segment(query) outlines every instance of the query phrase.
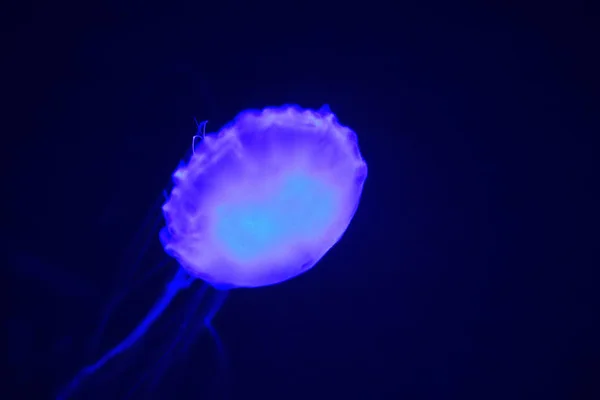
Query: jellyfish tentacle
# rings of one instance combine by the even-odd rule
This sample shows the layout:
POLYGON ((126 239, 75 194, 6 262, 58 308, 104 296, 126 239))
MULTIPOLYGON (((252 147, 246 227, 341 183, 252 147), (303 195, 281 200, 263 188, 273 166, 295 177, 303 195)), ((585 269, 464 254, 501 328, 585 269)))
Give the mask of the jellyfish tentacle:
POLYGON ((155 234, 162 219, 161 213, 155 211, 160 209, 162 202, 162 197, 159 197, 152 207, 140 229, 135 235, 132 241, 130 253, 125 255, 121 263, 122 267, 120 270, 125 272, 118 277, 119 287, 112 296, 111 299, 105 307, 101 321, 91 339, 87 349, 87 353, 89 357, 93 357, 99 346, 100 341, 112 314, 114 310, 126 296, 140 284, 144 283, 162 269, 166 262, 161 262, 154 268, 145 274, 141 279, 136 281, 136 285, 132 288, 124 282, 129 282, 134 278, 151 243, 155 238, 155 234), (133 258, 131 262, 126 261, 129 258, 133 258), (134 250, 135 255, 130 254, 134 250), (147 232, 145 237, 143 232, 147 232))
POLYGON ((169 283, 161 298, 157 302, 140 323, 126 338, 108 352, 101 358, 93 364, 86 367, 78 374, 75 377, 59 395, 57 399, 66 399, 72 394, 87 376, 92 374, 104 366, 106 363, 119 354, 128 349, 138 341, 146 332, 167 307, 178 293, 189 286, 193 280, 183 269, 179 269, 172 280, 169 283))
MULTIPOLYGON (((194 294, 194 298, 190 305, 187 306, 188 309, 184 316, 184 320, 180 327, 176 336, 168 347, 154 364, 154 368, 150 369, 140 377, 137 384, 132 387, 128 394, 128 397, 138 390, 141 385, 150 378, 152 384, 145 390, 152 392, 170 365, 169 359, 173 358, 172 356, 179 344, 181 343, 184 336, 189 331, 188 327, 193 320, 194 315, 201 306, 206 296, 209 286, 207 283, 203 283, 199 290, 194 294)), ((186 340, 183 351, 189 346, 190 340, 186 340)), ((198 336, 194 333, 194 337, 198 336)), ((180 352, 182 350, 176 350, 180 352)))
POLYGON ((135 290, 142 285, 146 283, 159 272, 163 269, 168 260, 164 260, 151 269, 138 281, 135 284, 131 289, 124 289, 114 295, 113 297, 107 305, 102 316, 102 318, 88 347, 88 353, 90 357, 93 357, 99 346, 100 341, 113 312, 120 303, 126 298, 128 294, 135 290))
POLYGON ((168 198, 167 194, 167 189, 164 189, 162 196, 158 197, 145 218, 141 228, 134 236, 130 247, 129 254, 125 255, 121 262, 121 268, 118 269, 125 272, 118 277, 119 285, 104 309, 101 320, 87 347, 87 352, 88 358, 94 357, 103 334, 114 310, 126 297, 130 293, 153 277, 162 270, 167 261, 163 261, 147 272, 140 279, 136 279, 133 287, 124 283, 133 280, 137 271, 142 263, 143 258, 159 230, 158 228, 162 220, 162 214, 160 211, 164 199, 168 198), (132 261, 127 261, 130 257, 132 261))
POLYGON ((130 396, 135 392, 144 381, 150 379, 151 385, 146 389, 150 394, 154 391, 161 377, 170 366, 170 361, 175 351, 186 353, 203 330, 207 329, 215 344, 217 353, 219 368, 224 374, 227 369, 227 362, 223 344, 216 331, 211 323, 217 313, 222 306, 228 295, 228 291, 217 290, 214 296, 208 301, 209 303, 206 313, 196 324, 195 328, 189 329, 190 324, 194 321, 193 314, 201 308, 210 288, 210 284, 204 283, 196 295, 188 313, 186 313, 185 321, 180 327, 178 334, 169 347, 156 362, 156 368, 142 376, 139 382, 128 394, 130 396), (176 350, 179 345, 181 347, 176 350))
POLYGON ((126 272, 117 278, 121 285, 125 285, 123 281, 129 281, 134 278, 143 258, 151 244, 155 239, 161 223, 163 219, 160 211, 164 200, 164 195, 160 195, 156 200, 151 207, 140 229, 134 236, 128 252, 121 261, 121 270, 126 272))
POLYGON ((225 390, 228 386, 228 366, 227 357, 223 343, 218 333, 212 324, 215 315, 222 307, 229 293, 229 290, 217 290, 216 296, 204 319, 204 324, 215 344, 219 372, 219 386, 225 390))
POLYGON ((192 141, 192 153, 195 154, 195 150, 196 144, 195 146, 195 141, 197 138, 201 140, 204 139, 206 132, 206 126, 208 122, 208 120, 198 123, 197 119, 195 117, 194 119, 194 123, 195 122, 197 127, 197 131, 195 135, 193 136, 192 141))
POLYGON ((228 297, 229 291, 225 290, 217 290, 217 294, 209 310, 204 318, 204 322, 207 326, 211 324, 213 319, 216 314, 221 308, 227 297, 228 297))
POLYGON ((218 365, 220 373, 218 375, 219 385, 223 390, 227 390, 229 387, 229 372, 227 356, 224 345, 221 339, 213 325, 209 323, 206 326, 209 333, 215 343, 218 365))

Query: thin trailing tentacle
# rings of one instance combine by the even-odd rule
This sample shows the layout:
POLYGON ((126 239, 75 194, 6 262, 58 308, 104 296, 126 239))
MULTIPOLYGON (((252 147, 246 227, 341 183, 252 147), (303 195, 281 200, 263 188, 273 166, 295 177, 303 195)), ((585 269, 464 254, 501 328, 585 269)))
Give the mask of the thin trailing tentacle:
POLYGON ((180 344, 184 336, 189 333, 189 326, 193 321, 194 314, 196 314, 201 307, 206 297, 209 288, 208 284, 204 283, 198 292, 194 294, 194 298, 187 311, 185 314, 183 323, 180 326, 177 335, 168 347, 155 363, 155 367, 148 371, 140 378, 138 382, 128 393, 128 397, 132 395, 142 385, 150 378, 153 383, 147 391, 152 391, 160 380, 160 378, 168 368, 170 364, 168 360, 172 356, 176 349, 180 344))
POLYGON ((151 244, 159 230, 159 226, 162 221, 162 213, 159 211, 165 198, 162 194, 157 198, 144 220, 141 227, 134 236, 128 250, 121 261, 119 271, 123 272, 117 277, 118 287, 112 295, 110 300, 104 308, 102 315, 102 319, 99 324, 89 343, 86 354, 88 358, 94 357, 99 345, 101 339, 113 311, 124 298, 141 283, 143 283, 160 271, 166 262, 161 262, 159 265, 148 272, 139 280, 135 280, 135 286, 132 288, 129 284, 134 278, 140 268, 143 258, 146 254, 151 244))
POLYGON ((172 280, 168 284, 162 296, 138 326, 121 342, 113 348, 95 363, 86 367, 81 371, 75 377, 57 397, 57 399, 66 399, 74 393, 85 378, 97 371, 113 358, 129 348, 137 342, 142 337, 180 291, 188 287, 192 283, 192 279, 184 270, 179 269, 172 280))
POLYGON ((219 372, 217 385, 221 392, 224 399, 228 398, 229 396, 230 381, 229 366, 226 352, 225 347, 218 333, 211 323, 206 324, 207 329, 215 344, 219 372))
POLYGON ((149 386, 145 390, 149 393, 153 393, 165 372, 170 366, 175 352, 186 352, 206 328, 215 342, 218 359, 219 369, 224 376, 227 369, 227 362, 223 344, 211 323, 217 313, 222 306, 228 295, 228 291, 218 290, 214 293, 211 293, 211 285, 204 283, 197 294, 194 295, 194 299, 186 314, 184 323, 180 327, 177 335, 168 348, 159 358, 155 363, 155 367, 142 376, 136 385, 128 392, 128 398, 134 394, 145 382, 150 381, 149 386), (194 318, 203 307, 206 311, 201 311, 201 318, 194 318), (212 298, 209 297, 213 294, 212 298))
POLYGON ((195 117, 194 120, 197 127, 197 131, 195 135, 193 136, 192 141, 192 154, 195 154, 196 140, 197 139, 201 140, 205 138, 206 132, 206 126, 208 122, 208 120, 198 123, 197 119, 195 117))
POLYGON ((162 213, 160 211, 165 198, 164 194, 160 194, 150 209, 140 229, 135 235, 132 241, 129 252, 124 258, 121 263, 121 270, 126 273, 118 278, 120 282, 132 280, 140 267, 142 260, 151 244, 155 240, 160 226, 163 221, 162 213))
POLYGON ((102 318, 88 347, 88 353, 90 357, 94 355, 99 346, 100 341, 113 312, 120 303, 126 298, 128 294, 135 290, 153 277, 164 268, 168 261, 166 259, 147 272, 145 276, 138 280, 132 288, 122 290, 113 296, 111 300, 105 308, 102 318))
POLYGON ((217 294, 208 312, 204 318, 204 322, 206 325, 210 325, 213 319, 216 314, 221 308, 227 297, 230 291, 224 290, 217 290, 217 294))

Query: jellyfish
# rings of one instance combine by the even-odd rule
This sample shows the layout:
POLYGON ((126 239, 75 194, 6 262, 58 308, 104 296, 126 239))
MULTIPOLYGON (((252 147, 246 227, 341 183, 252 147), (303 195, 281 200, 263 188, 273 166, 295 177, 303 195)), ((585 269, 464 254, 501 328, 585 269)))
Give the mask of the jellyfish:
POLYGON ((164 312, 175 297, 199 279, 205 283, 196 299, 202 300, 209 286, 218 294, 212 298, 200 324, 212 331, 212 321, 230 290, 238 288, 256 288, 281 283, 310 270, 340 239, 349 225, 357 209, 367 175, 367 166, 359 150, 356 133, 341 123, 326 105, 317 110, 304 109, 294 104, 242 112, 216 134, 205 134, 206 123, 198 124, 198 131, 193 139, 191 155, 179 164, 172 176, 172 186, 162 206, 164 225, 158 235, 165 253, 177 262, 178 268, 164 288, 162 295, 138 326, 123 340, 97 360, 80 371, 59 394, 58 399, 68 399, 86 379, 100 370, 111 360, 134 345, 164 312))

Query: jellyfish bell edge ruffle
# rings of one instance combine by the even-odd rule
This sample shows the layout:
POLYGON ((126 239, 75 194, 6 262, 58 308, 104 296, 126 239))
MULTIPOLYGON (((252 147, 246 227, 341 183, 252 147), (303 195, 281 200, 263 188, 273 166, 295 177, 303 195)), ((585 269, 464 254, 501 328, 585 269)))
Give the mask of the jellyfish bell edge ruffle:
MULTIPOLYGON (((218 288, 255 287, 275 284, 301 274, 314 266, 325 253, 341 238, 357 209, 367 173, 367 166, 359 151, 356 135, 352 130, 338 123, 337 119, 327 105, 316 111, 303 109, 295 105, 287 105, 277 108, 266 108, 262 110, 248 110, 241 113, 215 135, 211 135, 204 141, 197 144, 197 150, 188 161, 181 164, 174 174, 174 185, 170 196, 163 207, 167 227, 161 231, 161 241, 166 252, 176 259, 191 275, 202 279, 218 288), (185 202, 177 198, 191 182, 197 185, 199 173, 192 170, 202 163, 212 162, 208 148, 227 142, 235 142, 235 136, 242 128, 247 130, 248 122, 255 130, 270 129, 274 126, 284 129, 294 129, 296 125, 303 124, 303 129, 319 131, 327 131, 326 142, 344 157, 339 163, 348 165, 347 169, 337 173, 336 179, 343 182, 340 186, 337 181, 329 187, 331 191, 339 190, 339 196, 344 197, 332 213, 336 226, 322 243, 314 243, 310 245, 319 248, 309 250, 309 261, 302 255, 290 260, 289 265, 277 265, 273 262, 274 268, 288 269, 284 272, 264 273, 260 278, 246 279, 233 275, 227 276, 227 269, 235 268, 227 258, 217 254, 218 243, 207 241, 197 241, 191 244, 182 240, 190 232, 179 232, 188 230, 186 225, 190 218, 179 210, 185 202)), ((230 144, 226 155, 246 150, 239 143, 230 144)), ((216 171, 227 169, 228 165, 223 162, 216 171)), ((203 198, 210 197, 208 192, 203 192, 203 198)), ((203 179, 210 180, 210 174, 206 174, 203 179)), ((265 265, 271 261, 267 256, 265 265)))

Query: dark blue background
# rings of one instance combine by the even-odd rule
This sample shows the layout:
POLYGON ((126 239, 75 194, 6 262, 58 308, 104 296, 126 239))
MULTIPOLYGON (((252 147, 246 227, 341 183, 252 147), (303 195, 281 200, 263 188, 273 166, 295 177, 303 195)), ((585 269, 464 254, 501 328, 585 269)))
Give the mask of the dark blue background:
MULTIPOLYGON (((561 7, 544 4, 499 2, 478 6, 449 2, 308 4, 300 2, 235 5, 158 3, 131 1, 96 4, 19 3, 6 13, 9 44, 3 50, 7 121, 2 130, 6 164, 4 234, 8 247, 3 292, 7 294, 5 398, 48 398, 87 361, 83 353, 115 286, 130 284, 119 280, 130 254, 142 251, 135 234, 150 234, 141 227, 180 159, 191 146, 195 118, 210 120, 209 129, 216 130, 243 109, 290 103, 316 108, 327 102, 342 122, 356 130, 370 172, 359 209, 343 240, 309 273, 275 287, 234 291, 214 322, 227 350, 226 388, 210 390, 217 368, 213 341, 201 337, 185 359, 175 364, 156 398, 307 399, 533 399, 554 396, 573 399, 597 399, 600 368, 590 255, 582 245, 593 244, 586 231, 590 226, 593 123, 598 112, 592 96, 598 89, 592 27, 595 10, 576 3, 561 7)), ((107 347, 124 336, 158 297, 159 278, 131 296, 117 310, 101 346, 107 347)), ((160 251, 153 249, 143 266, 146 270, 161 261, 160 251)))

